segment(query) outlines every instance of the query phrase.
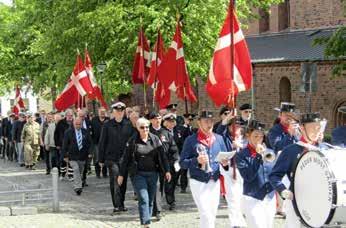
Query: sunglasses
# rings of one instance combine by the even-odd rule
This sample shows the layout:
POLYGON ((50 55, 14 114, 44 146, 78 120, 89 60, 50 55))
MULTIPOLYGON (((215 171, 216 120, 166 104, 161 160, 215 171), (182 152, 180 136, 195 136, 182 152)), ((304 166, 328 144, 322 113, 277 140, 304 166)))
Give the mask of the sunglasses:
POLYGON ((149 129, 149 126, 140 126, 139 128, 143 130, 145 129, 149 129))

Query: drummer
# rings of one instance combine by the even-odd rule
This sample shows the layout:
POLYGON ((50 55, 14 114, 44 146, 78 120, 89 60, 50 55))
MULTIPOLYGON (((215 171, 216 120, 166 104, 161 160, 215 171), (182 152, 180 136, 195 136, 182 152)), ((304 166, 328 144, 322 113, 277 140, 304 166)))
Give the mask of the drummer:
POLYGON ((280 195, 283 199, 287 199, 287 215, 285 224, 285 228, 293 228, 300 227, 301 224, 299 219, 295 213, 292 201, 293 197, 292 188, 292 183, 289 189, 287 189, 282 181, 283 177, 287 175, 291 183, 292 179, 291 173, 293 172, 293 165, 297 162, 297 158, 303 153, 307 152, 309 147, 313 146, 317 146, 321 131, 321 125, 320 123, 321 119, 319 113, 308 113, 301 116, 300 125, 301 135, 300 140, 296 143, 288 146, 283 150, 281 154, 278 158, 269 177, 270 182, 274 188, 280 195))
POLYGON ((346 147, 346 106, 341 106, 343 107, 338 108, 338 112, 342 114, 343 125, 333 129, 332 134, 332 144, 337 146, 346 147))

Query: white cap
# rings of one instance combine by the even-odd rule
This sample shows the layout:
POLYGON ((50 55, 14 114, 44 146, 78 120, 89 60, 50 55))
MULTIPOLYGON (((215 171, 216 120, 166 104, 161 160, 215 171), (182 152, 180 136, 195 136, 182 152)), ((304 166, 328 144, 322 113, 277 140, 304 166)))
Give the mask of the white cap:
POLYGON ((126 105, 122 102, 116 102, 115 104, 111 105, 111 108, 114 109, 125 109, 126 107, 126 105))

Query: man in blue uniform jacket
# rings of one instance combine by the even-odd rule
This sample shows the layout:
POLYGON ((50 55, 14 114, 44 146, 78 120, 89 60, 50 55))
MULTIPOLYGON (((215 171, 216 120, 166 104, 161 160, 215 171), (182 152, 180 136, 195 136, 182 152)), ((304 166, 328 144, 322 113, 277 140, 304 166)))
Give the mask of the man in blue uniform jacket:
POLYGON ((269 180, 274 188, 280 195, 283 199, 288 199, 286 223, 285 227, 292 228, 300 227, 300 222, 298 218, 295 213, 292 202, 293 196, 291 184, 290 189, 286 189, 285 185, 283 184, 282 179, 286 174, 292 183, 292 178, 291 174, 294 170, 293 169, 294 164, 296 163, 299 156, 303 153, 307 152, 307 146, 312 145, 316 145, 320 136, 321 125, 320 122, 321 121, 319 113, 308 113, 303 115, 302 115, 300 123, 302 123, 300 127, 302 135, 298 143, 293 144, 288 146, 284 149, 276 162, 275 166, 273 167, 272 172, 269 176, 269 180))
MULTIPOLYGON (((180 158, 180 165, 182 169, 188 169, 190 174, 190 187, 193 198, 197 206, 200 216, 200 228, 211 228, 215 227, 216 216, 219 203, 220 193, 220 184, 219 179, 220 173, 219 168, 219 164, 216 158, 220 151, 227 151, 223 138, 219 135, 212 132, 213 128, 213 114, 207 110, 200 113, 197 121, 199 128, 197 132, 187 138, 184 143, 180 158)), ((228 160, 222 162, 225 166, 228 162, 228 160)))
POLYGON ((277 153, 282 150, 287 146, 297 141, 298 141, 298 139, 295 134, 296 134, 296 130, 295 126, 297 126, 297 115, 295 111, 295 104, 291 103, 282 102, 280 107, 281 108, 277 110, 280 111, 279 118, 280 118, 280 122, 274 125, 270 130, 268 134, 268 140, 271 148, 277 153))
POLYGON ((343 125, 338 127, 334 129, 333 128, 332 135, 332 144, 337 146, 346 147, 346 110, 346 106, 341 106, 343 107, 338 108, 338 112, 342 113, 342 115, 343 125))

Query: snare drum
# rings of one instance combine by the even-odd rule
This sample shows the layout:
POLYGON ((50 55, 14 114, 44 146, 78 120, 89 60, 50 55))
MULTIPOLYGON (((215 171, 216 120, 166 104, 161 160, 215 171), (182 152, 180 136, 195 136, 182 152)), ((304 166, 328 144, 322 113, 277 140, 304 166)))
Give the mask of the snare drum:
POLYGON ((330 149, 322 151, 311 150, 301 155, 293 171, 292 185, 295 198, 293 204, 295 208, 296 214, 300 217, 302 222, 309 227, 319 227, 326 225, 346 224, 346 149, 330 149))

